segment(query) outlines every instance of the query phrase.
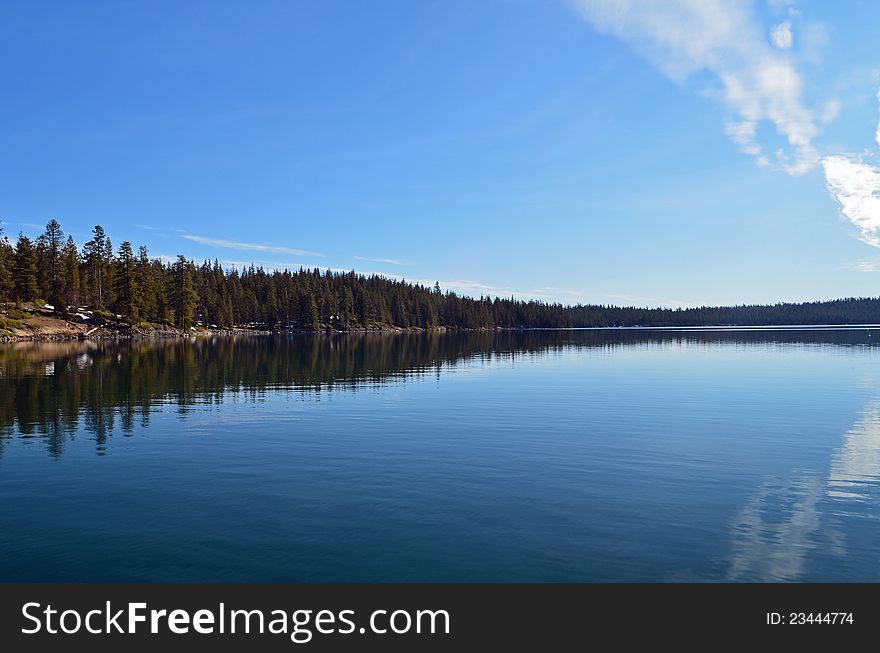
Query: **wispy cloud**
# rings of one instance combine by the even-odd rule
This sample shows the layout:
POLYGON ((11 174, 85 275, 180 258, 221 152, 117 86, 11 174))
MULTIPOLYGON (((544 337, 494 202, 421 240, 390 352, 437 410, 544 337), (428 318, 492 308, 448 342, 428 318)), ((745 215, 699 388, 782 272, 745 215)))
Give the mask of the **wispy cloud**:
MULTIPOLYGON (((864 161, 866 155, 859 157, 840 154, 826 157, 822 161, 828 189, 833 198, 839 203, 841 214, 859 230, 858 237, 863 241, 875 247, 880 247, 880 169, 864 161)), ((874 135, 880 146, 880 123, 874 135)), ((878 101, 880 101, 880 92, 878 92, 878 101)))
POLYGON ((222 261, 222 265, 228 268, 233 267, 239 269, 247 268, 252 265, 256 267, 261 267, 266 270, 272 271, 277 270, 285 270, 296 271, 302 268, 306 270, 312 270, 316 268, 323 270, 330 270, 336 272, 347 272, 351 270, 321 265, 315 265, 314 263, 296 262, 290 262, 263 260, 258 259, 246 261, 226 259, 222 261))
POLYGON ((604 296, 615 304, 619 305, 657 307, 668 308, 684 308, 695 307, 708 304, 705 302, 700 302, 669 298, 648 297, 628 294, 608 294, 604 296))
POLYGON ((771 35, 771 42, 776 48, 783 49, 791 48, 793 41, 793 37, 791 29, 791 21, 786 20, 772 28, 771 35))
MULTIPOLYGON (((707 71, 715 75, 721 87, 715 94, 732 114, 725 131, 743 152, 753 155, 760 166, 774 165, 794 175, 809 172, 820 160, 812 141, 818 132, 813 112, 804 106, 801 99, 802 81, 789 52, 773 48, 750 3, 730 0, 570 0, 584 17, 598 30, 614 35, 628 43, 668 76, 680 82, 699 71, 707 71), (771 154, 765 152, 757 137, 759 124, 770 122, 789 145, 771 154)), ((791 45, 791 26, 787 20, 779 34, 779 43, 791 45)))
MULTIPOLYGON (((375 276, 432 287, 439 281, 442 290, 473 296, 477 295, 505 297, 513 296, 519 299, 531 299, 558 302, 578 302, 583 295, 582 291, 548 286, 522 290, 516 288, 463 279, 415 278, 391 272, 336 267, 311 263, 258 259, 249 260, 221 259, 221 265, 225 268, 235 268, 240 270, 252 266, 260 267, 269 272, 287 270, 296 271, 302 268, 308 270, 317 268, 322 271, 341 273, 355 272, 368 277, 375 276)), ((278 246, 232 241, 188 234, 183 234, 182 238, 202 244, 224 248, 269 253, 291 253, 295 255, 314 256, 326 256, 319 253, 278 246)), ((398 259, 355 256, 353 258, 360 261, 401 266, 411 265, 410 262, 398 259)), ((170 256, 160 255, 156 257, 167 263, 174 263, 178 258, 170 256)))
POLYGON ((386 258, 375 258, 360 256, 354 256, 353 258, 356 260, 378 263, 388 264, 398 266, 409 265, 409 263, 398 259, 386 258))
MULTIPOLYGON (((470 293, 504 293, 513 292, 508 289, 479 282, 467 280, 437 280, 436 282, 440 284, 441 288, 470 293)), ((426 279, 424 280, 415 280, 415 282, 425 285, 431 285, 435 282, 426 279)))
MULTIPOLYGON (((416 279, 409 279, 410 282, 419 284, 428 287, 433 286, 436 281, 443 291, 450 290, 458 293, 470 295, 480 295, 496 297, 508 297, 513 296, 519 299, 530 299, 560 302, 564 298, 571 303, 583 296, 582 291, 552 287, 544 287, 529 289, 519 289, 503 286, 499 286, 477 281, 457 279, 446 280, 416 279)), ((399 279, 400 277, 392 276, 399 279)))
POLYGON ((876 262, 868 261, 861 261, 854 266, 857 271, 862 272, 868 273, 875 272, 880 272, 880 263, 876 262))
MULTIPOLYGON (((788 8, 788 18, 768 30, 763 27, 750 2, 724 0, 569 0, 596 29, 617 36, 645 56, 650 62, 676 81, 683 81, 696 72, 705 71, 714 74, 720 84, 720 90, 714 93, 732 114, 724 130, 742 151, 754 157, 758 165, 778 167, 794 175, 805 173, 821 163, 829 192, 840 206, 841 214, 858 229, 858 237, 867 244, 880 248, 880 167, 869 160, 869 153, 858 156, 838 152, 821 156, 813 144, 819 125, 835 120, 842 105, 837 99, 829 99, 815 112, 804 105, 801 99, 803 80, 794 63, 793 48, 803 60, 813 59, 828 35, 820 24, 802 22, 799 10, 788 8), (770 123, 788 143, 771 155, 760 141, 761 123, 770 123), (801 37, 796 45, 792 21, 798 24, 801 37)), ((792 3, 783 0, 769 0, 779 10, 792 3)), ((880 146, 880 127, 879 123, 874 135, 880 146)))
POLYGON ((311 269, 311 267, 301 263, 281 262, 258 260, 250 260, 250 261, 226 259, 222 261, 222 265, 227 268, 245 269, 251 266, 267 268, 274 270, 297 270, 301 267, 311 269))
MULTIPOLYGON (((472 296, 476 295, 506 297, 514 296, 518 299, 530 299, 569 303, 576 303, 584 295, 581 291, 548 286, 527 290, 520 290, 513 288, 469 280, 454 279, 450 280, 422 278, 413 278, 390 272, 361 270, 298 262, 289 262, 260 259, 245 260, 221 259, 220 264, 226 269, 234 268, 240 270, 254 266, 269 272, 289 270, 294 272, 300 269, 311 270, 317 268, 323 272, 346 273, 352 272, 367 277, 375 276, 430 287, 439 282, 442 290, 472 296)), ((160 254, 152 256, 167 264, 177 262, 177 256, 160 254)))
POLYGON ((575 303, 583 297, 582 291, 548 287, 528 289, 520 289, 508 287, 499 287, 475 282, 456 280, 447 281, 439 280, 442 289, 448 289, 467 294, 483 294, 487 296, 509 297, 513 296, 518 299, 528 299, 565 303, 575 303))
POLYGON ((296 248, 258 243, 243 242, 188 234, 183 234, 182 238, 205 245, 229 249, 274 253, 288 254, 297 256, 320 257, 324 257, 326 254, 296 248))
POLYGON ((548 294, 565 296, 576 297, 583 297, 583 292, 576 290, 566 289, 554 287, 544 287, 537 289, 537 292, 540 292, 548 294))

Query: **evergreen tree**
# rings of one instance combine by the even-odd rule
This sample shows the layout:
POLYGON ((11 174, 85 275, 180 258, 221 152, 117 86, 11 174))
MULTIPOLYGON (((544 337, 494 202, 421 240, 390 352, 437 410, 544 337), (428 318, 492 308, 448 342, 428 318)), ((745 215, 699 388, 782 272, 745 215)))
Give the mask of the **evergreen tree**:
POLYGON ((91 303, 95 308, 100 309, 104 308, 107 263, 105 259, 106 245, 106 235, 101 225, 96 225, 93 230, 93 238, 85 244, 82 256, 86 270, 91 303))
POLYGON ((141 314, 142 296, 141 287, 138 282, 136 264, 131 243, 125 240, 119 248, 115 271, 114 293, 115 297, 114 310, 134 322, 138 320, 141 314))
POLYGON ((53 306, 55 311, 66 311, 66 299, 64 295, 64 266, 62 260, 62 249, 64 245, 64 234, 59 223, 53 218, 47 223, 43 237, 45 252, 44 261, 47 279, 47 302, 53 306))
POLYGON ((36 296, 45 300, 49 295, 50 290, 49 285, 49 277, 50 271, 48 249, 48 245, 44 234, 42 234, 33 241, 37 261, 36 270, 36 277, 37 289, 36 296))
POLYGON ((15 286, 12 273, 12 249, 8 241, 3 232, 2 224, 0 226, 0 299, 4 304, 11 299, 15 286))
POLYGON ((104 285, 104 295, 103 299, 105 306, 113 306, 115 302, 114 291, 114 282, 115 278, 113 246, 110 238, 107 236, 104 246, 104 252, 102 258, 105 268, 105 277, 106 281, 104 285))
POLYGON ((159 317, 157 311, 157 295, 156 281, 152 264, 150 260, 148 251, 145 246, 141 246, 138 251, 138 256, 136 264, 136 282, 139 287, 141 295, 140 300, 142 311, 142 318, 148 321, 158 321, 159 317))
POLYGON ((173 266, 172 285, 170 295, 175 318, 175 325, 185 331, 190 329, 193 325, 198 298, 193 286, 193 277, 190 263, 183 256, 179 256, 173 266))
POLYGON ((307 328, 314 330, 320 330, 322 326, 318 309, 317 303, 313 295, 309 297, 309 307, 307 328))
POLYGON ((70 306, 78 306, 80 302, 80 262, 78 250, 72 236, 69 236, 61 254, 64 272, 64 289, 65 303, 70 306))
POLYGON ((224 271, 217 260, 197 266, 180 256, 171 266, 149 256, 143 246, 135 257, 130 243, 123 243, 116 258, 104 229, 97 225, 79 257, 74 239, 70 238, 62 246, 62 227, 53 219, 36 243, 21 234, 14 247, 0 236, 0 300, 32 301, 43 296, 55 306, 86 305, 98 309, 112 308, 126 319, 176 324, 187 330, 199 319, 225 327, 243 324, 312 330, 385 326, 435 328, 552 328, 583 327, 802 324, 830 323, 847 324, 880 323, 880 298, 850 298, 832 301, 766 306, 702 307, 673 309, 595 305, 565 306, 561 304, 483 296, 477 299, 442 291, 438 282, 429 287, 374 275, 369 277, 355 273, 323 273, 317 269, 268 271, 252 266, 224 271))
POLYGON ((355 313, 355 300, 350 286, 346 285, 343 291, 340 312, 340 325, 343 330, 347 330, 357 325, 357 317, 355 313))
POLYGON ((23 302, 34 301, 38 292, 37 279, 37 254, 33 242, 27 237, 20 233, 15 247, 14 258, 14 270, 13 274, 16 299, 23 302))

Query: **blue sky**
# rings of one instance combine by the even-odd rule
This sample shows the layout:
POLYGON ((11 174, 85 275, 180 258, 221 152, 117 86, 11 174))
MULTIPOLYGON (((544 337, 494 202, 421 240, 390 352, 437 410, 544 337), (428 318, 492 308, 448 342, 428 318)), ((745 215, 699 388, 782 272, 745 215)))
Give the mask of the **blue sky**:
POLYGON ((0 3, 0 218, 8 235, 35 234, 53 216, 83 244, 93 224, 102 224, 114 240, 146 244, 153 255, 218 259, 228 265, 319 266, 399 276, 473 294, 516 295, 563 301, 669 306, 810 299, 880 294, 880 171, 877 166, 880 2, 517 0, 327 2, 6 2, 0 3))

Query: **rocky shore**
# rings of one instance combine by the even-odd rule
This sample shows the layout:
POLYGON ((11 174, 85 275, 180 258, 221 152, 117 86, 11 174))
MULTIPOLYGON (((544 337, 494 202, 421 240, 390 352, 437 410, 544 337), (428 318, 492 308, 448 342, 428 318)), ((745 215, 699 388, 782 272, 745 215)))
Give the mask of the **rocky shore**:
POLYGON ((200 336, 269 333, 261 330, 245 328, 223 329, 198 326, 186 331, 167 325, 149 323, 131 324, 118 317, 96 316, 92 311, 80 311, 63 315, 56 314, 50 307, 40 307, 28 304, 20 307, 0 309, 0 342, 43 341, 63 341, 89 339, 160 338, 174 338, 200 336))
MULTIPOLYGON (((168 338, 245 335, 267 335, 275 333, 301 334, 328 333, 401 333, 426 331, 418 327, 407 328, 383 325, 367 328, 360 327, 344 331, 333 329, 318 331, 291 329, 276 331, 250 326, 227 328, 199 325, 187 331, 165 324, 141 323, 136 325, 128 323, 119 316, 96 315, 91 311, 83 309, 63 315, 58 314, 50 307, 28 304, 18 307, 0 308, 0 342, 56 341, 140 338, 168 338)), ((436 327, 431 332, 444 332, 450 330, 446 327, 436 327)))

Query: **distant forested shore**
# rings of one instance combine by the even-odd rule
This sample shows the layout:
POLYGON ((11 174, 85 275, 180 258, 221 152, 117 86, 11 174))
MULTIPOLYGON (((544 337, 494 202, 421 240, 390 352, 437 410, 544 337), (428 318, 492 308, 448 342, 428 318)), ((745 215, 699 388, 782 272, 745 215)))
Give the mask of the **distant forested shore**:
POLYGON ((272 270, 254 267, 223 269, 217 260, 198 263, 179 255, 173 262, 151 257, 146 247, 136 248, 127 240, 115 248, 102 227, 95 225, 91 239, 80 248, 71 237, 66 237, 59 223, 52 219, 36 240, 22 234, 13 242, 0 231, 0 332, 21 334, 22 320, 34 316, 33 307, 61 319, 93 324, 107 322, 126 324, 143 332, 186 333, 198 329, 230 330, 236 327, 270 331, 340 331, 382 329, 503 329, 660 326, 736 326, 818 324, 880 324, 880 298, 850 298, 818 302, 685 308, 639 308, 597 304, 575 305, 485 296, 474 298, 444 290, 439 283, 429 286, 373 275, 312 269, 272 270))

